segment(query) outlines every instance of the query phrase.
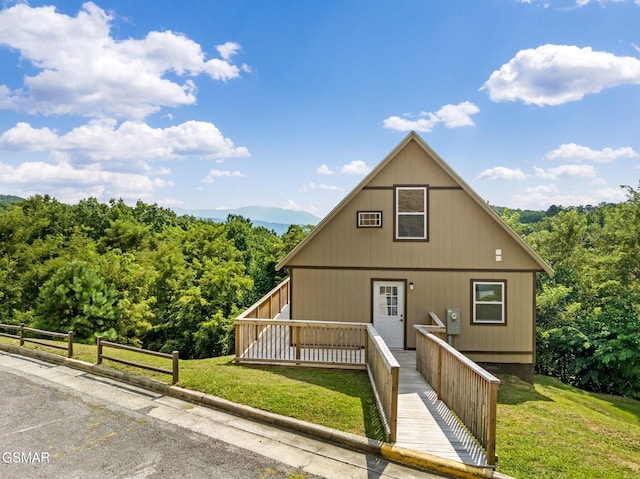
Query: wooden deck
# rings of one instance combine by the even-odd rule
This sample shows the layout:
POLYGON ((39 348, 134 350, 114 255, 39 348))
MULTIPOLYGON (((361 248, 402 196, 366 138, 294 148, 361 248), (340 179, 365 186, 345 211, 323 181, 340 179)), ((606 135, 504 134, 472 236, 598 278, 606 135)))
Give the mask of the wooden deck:
MULTIPOLYGON (((396 445, 475 466, 487 466, 487 459, 482 449, 442 401, 437 399, 437 394, 416 368, 416 350, 393 350, 392 353, 400 365, 398 392, 398 409, 396 445)), ((295 357, 295 348, 289 347, 288 328, 282 328, 282 335, 276 334, 279 339, 274 343, 270 340, 265 343, 260 336, 252 347, 258 350, 257 356, 274 361, 295 357)), ((353 351, 346 357, 338 352, 315 348, 307 348, 305 351, 300 353, 301 358, 321 360, 338 363, 364 363, 363 351, 353 351)), ((288 303, 273 319, 284 320, 290 319, 288 303)), ((264 338, 270 336, 264 333, 264 338)))
POLYGON ((397 438, 396 445, 476 466, 487 466, 487 461, 483 451, 454 416, 443 402, 437 399, 436 394, 433 389, 416 369, 416 351, 392 350, 400 366, 398 405, 397 438))

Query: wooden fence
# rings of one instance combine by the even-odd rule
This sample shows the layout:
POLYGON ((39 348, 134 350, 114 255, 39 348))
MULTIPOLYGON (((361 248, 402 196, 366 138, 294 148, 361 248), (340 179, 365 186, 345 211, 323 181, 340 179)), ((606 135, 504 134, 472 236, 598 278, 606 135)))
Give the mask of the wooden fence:
POLYGON ((382 338, 372 325, 367 324, 367 368, 369 375, 371 384, 376 394, 376 398, 383 417, 390 441, 395 443, 397 434, 399 369, 401 367, 382 338))
POLYGON ((156 372, 172 375, 174 385, 179 381, 179 352, 175 351, 171 354, 162 353, 139 348, 132 347, 102 340, 99 336, 97 339, 97 364, 101 364, 103 359, 105 359, 130 366, 136 367, 156 372), (124 350, 133 352, 172 360, 172 369, 165 369, 125 360, 106 355, 102 352, 104 347, 124 350))
POLYGON ((416 356, 417 368, 434 389, 439 397, 457 416, 484 448, 488 464, 495 465, 496 459, 496 414, 497 396, 500 380, 489 373, 442 340, 420 326, 416 326, 417 332, 416 356))
POLYGON ((289 303, 289 289, 290 279, 287 278, 241 314, 237 319, 254 318, 272 319, 279 315, 289 303))
POLYGON ((27 327, 23 323, 20 325, 16 325, 0 324, 0 329, 17 331, 17 334, 4 333, 0 331, 0 336, 19 340, 20 346, 24 346, 25 342, 36 344, 56 349, 65 350, 67 351, 67 357, 71 358, 73 355, 73 342, 74 334, 72 330, 67 333, 60 333, 41 330, 27 327), (35 338, 27 337, 26 333, 31 333, 37 335, 66 340, 66 345, 63 346, 50 341, 46 342, 35 338))
POLYGON ((421 327, 425 330, 433 334, 441 339, 446 340, 446 326, 439 318, 434 312, 429 313, 429 319, 430 323, 421 327))
POLYGON ((347 369, 366 369, 367 330, 365 324, 353 323, 267 319, 237 319, 235 321, 236 335, 236 353, 234 361, 240 363, 280 364, 333 367, 347 369))

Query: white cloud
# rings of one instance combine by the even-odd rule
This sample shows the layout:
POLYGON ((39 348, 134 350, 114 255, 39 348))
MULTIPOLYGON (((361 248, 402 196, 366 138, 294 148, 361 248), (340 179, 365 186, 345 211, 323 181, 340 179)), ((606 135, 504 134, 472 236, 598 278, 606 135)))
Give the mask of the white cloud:
POLYGON ((588 195, 564 192, 560 193, 555 185, 542 186, 527 188, 524 194, 514 196, 510 204, 515 208, 544 210, 553 204, 567 206, 593 204, 597 204, 593 197, 588 195))
POLYGON ((600 92, 604 89, 627 84, 640 84, 640 60, 633 57, 621 57, 607 52, 593 51, 590 47, 580 48, 576 46, 547 44, 534 49, 521 50, 509 62, 493 73, 481 89, 489 91, 490 99, 495 102, 519 100, 526 104, 534 104, 538 106, 559 105, 567 102, 580 100, 587 94, 600 92))
MULTIPOLYGON (((621 3, 627 1, 625 0, 575 0, 575 5, 579 8, 589 5, 591 3, 597 3, 601 5, 603 5, 607 3, 621 3)), ((635 0, 636 4, 640 5, 640 0, 635 0)))
POLYGON ((235 55, 241 48, 240 44, 233 42, 227 42, 224 44, 216 46, 216 48, 224 60, 230 60, 231 56, 235 55))
POLYGON ((600 202, 604 201, 614 203, 624 202, 627 198, 625 191, 621 188, 613 188, 609 187, 596 190, 595 193, 600 202))
POLYGON ((603 202, 611 202, 615 203, 625 201, 626 197, 623 189, 619 188, 605 188, 583 192, 577 192, 564 189, 560 190, 554 183, 549 185, 540 185, 532 187, 526 189, 524 194, 514 196, 509 204, 516 208, 544 210, 553 204, 565 206, 592 205, 596 205, 603 202))
POLYGON ((230 59, 241 47, 236 43, 230 41, 216 48, 222 58, 207 59, 200 45, 181 34, 168 31, 151 31, 144 38, 119 40, 111 36, 111 22, 114 17, 91 2, 86 2, 75 17, 59 13, 51 6, 32 8, 24 2, 0 11, 0 45, 19 51, 22 61, 28 62, 39 71, 35 75, 24 77, 24 87, 11 91, 7 85, 0 85, 0 109, 11 109, 33 113, 64 115, 70 114, 94 117, 113 117, 139 120, 163 108, 194 104, 196 100, 193 77, 206 72, 212 79, 226 81, 238 77, 241 71, 251 71, 247 66, 239 67, 231 63, 230 59), (182 84, 167 75, 190 76, 182 84))
POLYGON ((52 164, 45 162, 25 162, 16 167, 6 164, 0 163, 0 185, 5 190, 17 191, 24 196, 30 196, 36 193, 48 192, 63 202, 74 202, 92 195, 99 199, 107 200, 113 197, 133 200, 142 199, 151 199, 153 193, 156 189, 172 186, 172 182, 140 174, 136 174, 104 171, 93 167, 77 168, 70 164, 62 162, 57 164, 52 164))
POLYGON ((325 212, 321 211, 316 203, 312 203, 305 205, 301 205, 294 200, 288 199, 282 206, 282 208, 295 211, 304 211, 321 217, 325 215, 325 212))
POLYGON ((213 183, 215 180, 215 178, 228 177, 246 177, 242 172, 238 171, 221 170, 211 169, 208 174, 202 181, 205 183, 213 183))
POLYGON ((429 132, 438 124, 443 123, 448 128, 455 128, 465 126, 473 126, 474 122, 470 117, 480 111, 478 106, 468 101, 455 105, 449 104, 442 107, 436 113, 426 112, 421 112, 418 119, 412 119, 411 115, 403 114, 404 118, 397 116, 392 116, 384 120, 384 128, 391 129, 397 131, 408 131, 429 132))
POLYGON ((470 116, 477 113, 480 111, 478 106, 468 101, 466 101, 456 105, 451 105, 451 104, 443 106, 435 115, 439 120, 443 122, 447 128, 453 128, 465 126, 473 126, 475 125, 470 116))
POLYGON ((116 120, 93 120, 86 124, 75 128, 66 134, 60 134, 47 128, 35 129, 30 124, 22 122, 0 135, 0 149, 12 151, 50 151, 53 158, 76 164, 101 162, 101 168, 106 169, 120 167, 144 170, 148 168, 144 160, 164 160, 193 157, 212 159, 250 156, 246 147, 236 147, 230 139, 224 137, 214 125, 208 122, 190 121, 167 128, 153 128, 144 123, 127 121, 117 126, 116 120))
POLYGON ((519 169, 512 169, 505 167, 500 166, 492 168, 482 171, 478 177, 478 179, 501 180, 524 180, 528 176, 519 169))
POLYGON ((338 187, 333 185, 323 184, 317 184, 313 182, 311 182, 306 185, 302 186, 299 190, 301 192, 306 192, 312 190, 317 190, 338 191, 342 191, 342 189, 338 187))
POLYGON ((330 175, 334 174, 334 170, 333 172, 326 164, 322 164, 316 169, 316 173, 323 175, 330 175))
POLYGON ((368 166, 367 166, 365 162, 360 160, 355 160, 351 162, 342 166, 341 171, 343 173, 351 175, 364 175, 368 174, 372 169, 368 166))
POLYGON ((534 167, 534 169, 536 176, 543 178, 555 180, 559 178, 574 177, 596 178, 596 171, 594 167, 590 165, 584 165, 562 165, 549 169, 534 167))
POLYGON ((384 126, 385 128, 397 131, 409 131, 413 130, 419 132, 430 132, 439 121, 432 116, 429 119, 421 118, 417 120, 413 120, 396 116, 392 116, 384 120, 384 126))
POLYGON ((561 144, 558 148, 550 152, 546 155, 548 159, 553 160, 573 161, 577 162, 586 161, 591 161, 599 163, 604 163, 611 162, 619 158, 638 158, 640 155, 630 147, 624 147, 613 149, 608 147, 601 150, 594 150, 588 147, 575 144, 575 143, 561 144))

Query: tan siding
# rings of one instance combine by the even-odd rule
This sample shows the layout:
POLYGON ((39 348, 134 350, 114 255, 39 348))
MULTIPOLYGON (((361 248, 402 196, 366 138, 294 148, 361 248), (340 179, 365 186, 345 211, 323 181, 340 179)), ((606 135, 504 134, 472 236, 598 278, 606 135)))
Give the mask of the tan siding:
POLYGON ((497 363, 524 362, 530 365, 533 360, 534 290, 532 271, 551 270, 535 254, 514 237, 452 170, 412 133, 405 142, 385 159, 321 224, 300 247, 296 248, 281 264, 294 268, 292 307, 294 319, 366 322, 372 322, 371 299, 372 279, 400 280, 414 284, 414 291, 407 289, 406 319, 406 347, 415 348, 415 333, 412 325, 426 323, 429 312, 435 312, 445 321, 447 307, 459 307, 462 313, 461 334, 452 341, 457 348, 475 355, 478 360, 497 363), (428 185, 428 241, 409 242, 394 241, 394 185, 428 185), (471 279, 487 280, 498 279, 507 281, 507 326, 471 325, 471 279), (357 211, 381 211, 383 228, 357 228, 357 211), (496 261, 496 249, 502 250, 502 261, 496 261))
POLYGON ((397 156, 382 169, 372 180, 368 186, 382 187, 398 184, 411 184, 415 183, 417 177, 424 184, 443 186, 457 186, 453 179, 440 167, 436 164, 418 144, 414 142, 410 142, 404 149, 399 152, 397 156))
MULTIPOLYGON (((446 308, 459 307, 461 311, 461 335, 454 337, 453 345, 461 351, 531 352, 533 347, 532 315, 533 307, 532 301, 533 275, 529 273, 426 272, 404 271, 322 270, 295 269, 293 289, 294 319, 364 322, 371 322, 371 279, 403 280, 414 283, 414 291, 407 290, 406 318, 407 348, 415 348, 415 337, 414 324, 426 324, 429 312, 434 312, 446 322, 446 308), (471 279, 502 279, 507 281, 507 325, 471 325, 471 279)), ((483 362, 520 362, 522 354, 510 355, 482 355, 483 362), (516 356, 520 359, 511 361, 516 356)))
POLYGON ((394 224, 393 184, 428 184, 432 187, 455 187, 453 179, 416 144, 412 142, 371 181, 370 187, 386 187, 390 189, 364 189, 354 196, 290 262, 290 266, 333 266, 367 267, 497 269, 540 270, 539 265, 507 232, 462 189, 429 190, 428 217, 430 238, 428 242, 393 242, 394 224), (356 217, 358 211, 382 211, 383 228, 357 228, 356 217), (502 262, 495 262, 496 249, 502 249, 502 262))

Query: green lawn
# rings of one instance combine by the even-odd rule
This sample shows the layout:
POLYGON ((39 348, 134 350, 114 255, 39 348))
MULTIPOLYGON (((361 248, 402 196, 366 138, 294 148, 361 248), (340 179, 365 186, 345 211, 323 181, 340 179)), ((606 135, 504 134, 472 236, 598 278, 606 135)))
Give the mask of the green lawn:
POLYGON ((499 456, 499 471, 522 479, 559 478, 625 478, 640 477, 640 401, 615 396, 589 393, 566 385, 552 378, 537 376, 534 386, 510 376, 502 376, 497 415, 497 452, 499 456))

